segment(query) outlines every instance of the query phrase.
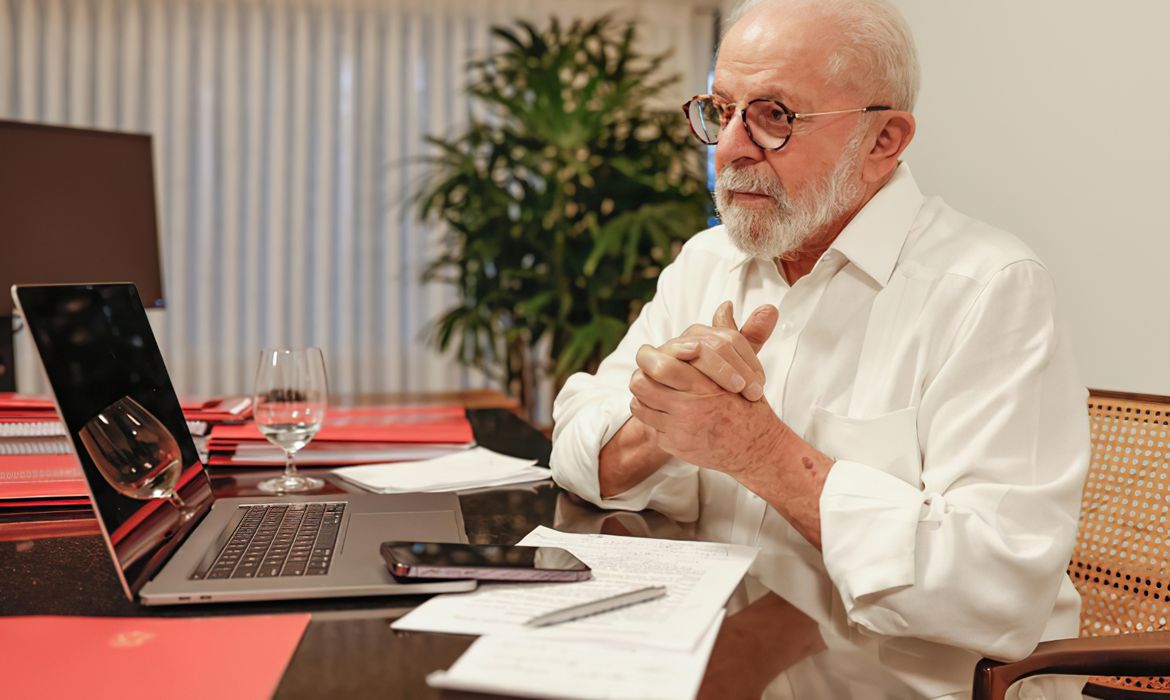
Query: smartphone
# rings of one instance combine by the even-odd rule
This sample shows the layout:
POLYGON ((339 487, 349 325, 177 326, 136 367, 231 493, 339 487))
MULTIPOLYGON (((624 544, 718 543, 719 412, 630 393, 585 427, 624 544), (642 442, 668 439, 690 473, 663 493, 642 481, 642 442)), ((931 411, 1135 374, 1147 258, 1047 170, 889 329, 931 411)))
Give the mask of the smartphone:
POLYGON ((383 542, 380 549, 390 571, 396 577, 407 579, 473 579, 491 581, 536 581, 543 582, 588 580, 592 577, 590 568, 566 550, 554 547, 535 547, 511 545, 473 545, 453 543, 400 542, 383 542))

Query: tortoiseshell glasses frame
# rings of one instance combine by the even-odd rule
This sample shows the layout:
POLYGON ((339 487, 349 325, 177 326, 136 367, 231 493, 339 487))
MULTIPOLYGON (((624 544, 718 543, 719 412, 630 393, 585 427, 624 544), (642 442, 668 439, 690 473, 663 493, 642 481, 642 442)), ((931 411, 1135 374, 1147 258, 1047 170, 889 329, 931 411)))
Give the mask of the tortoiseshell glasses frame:
POLYGON ((778 101, 768 98, 757 98, 741 104, 727 102, 716 96, 704 94, 695 96, 682 105, 682 109, 688 120, 692 133, 704 144, 715 145, 724 128, 731 122, 736 111, 750 140, 759 148, 770 151, 777 151, 784 147, 791 138, 794 121, 817 117, 853 113, 864 113, 891 110, 890 106, 878 105, 849 109, 807 113, 797 113, 778 101))

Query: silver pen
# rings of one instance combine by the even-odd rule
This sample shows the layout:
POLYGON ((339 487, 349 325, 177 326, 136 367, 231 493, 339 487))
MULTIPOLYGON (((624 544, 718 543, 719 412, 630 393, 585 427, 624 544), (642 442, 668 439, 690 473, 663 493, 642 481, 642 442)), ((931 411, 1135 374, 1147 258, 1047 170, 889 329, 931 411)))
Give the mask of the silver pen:
POLYGON ((536 627, 542 627, 597 614, 632 605, 657 599, 665 596, 667 592, 666 586, 650 586, 583 603, 577 604, 536 616, 526 622, 525 626, 536 627))

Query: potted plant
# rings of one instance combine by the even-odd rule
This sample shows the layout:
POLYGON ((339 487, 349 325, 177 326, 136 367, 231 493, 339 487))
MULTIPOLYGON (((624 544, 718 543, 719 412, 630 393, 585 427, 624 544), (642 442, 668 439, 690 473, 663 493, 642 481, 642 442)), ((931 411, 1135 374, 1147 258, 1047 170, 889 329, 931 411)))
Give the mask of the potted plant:
POLYGON ((468 93, 488 114, 454 138, 428 138, 436 148, 427 177, 415 196, 419 218, 440 224, 445 251, 426 268, 424 280, 456 285, 460 301, 435 322, 433 340, 444 350, 454 346, 459 360, 499 378, 528 407, 537 375, 553 378, 558 388, 573 371, 592 370, 617 345, 642 305, 653 295, 658 274, 690 235, 705 227, 712 206, 703 176, 702 155, 689 137, 685 120, 674 110, 666 112, 650 107, 650 100, 676 79, 657 75, 665 55, 643 56, 634 49, 635 27, 605 18, 563 26, 554 19, 543 32, 528 23, 492 29, 505 48, 469 65, 468 93), (542 360, 537 347, 547 348, 549 360, 542 360))

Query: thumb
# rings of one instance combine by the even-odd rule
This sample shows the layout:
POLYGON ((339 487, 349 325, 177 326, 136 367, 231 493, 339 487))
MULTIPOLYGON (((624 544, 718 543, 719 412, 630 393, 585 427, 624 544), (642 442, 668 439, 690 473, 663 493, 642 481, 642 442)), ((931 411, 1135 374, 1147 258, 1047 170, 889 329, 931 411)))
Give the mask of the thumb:
POLYGON ((734 307, 732 302, 729 300, 720 304, 715 311, 712 323, 712 326, 716 328, 725 328, 733 330, 739 330, 734 320, 734 307))
POLYGON ((765 342, 769 339, 777 324, 779 315, 778 308, 770 304, 766 304, 756 308, 744 324, 741 333, 757 353, 765 342))

